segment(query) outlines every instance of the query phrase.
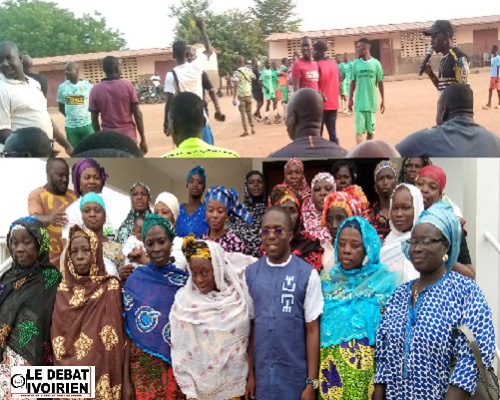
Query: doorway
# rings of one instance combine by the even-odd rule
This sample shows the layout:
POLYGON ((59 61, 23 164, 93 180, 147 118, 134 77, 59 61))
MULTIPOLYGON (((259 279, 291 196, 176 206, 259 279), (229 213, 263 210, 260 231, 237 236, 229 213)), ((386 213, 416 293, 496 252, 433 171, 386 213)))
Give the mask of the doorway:
POLYGON ((498 31, 497 27, 492 29, 473 30, 473 53, 472 58, 474 61, 475 66, 487 66, 485 60, 483 56, 485 53, 489 55, 490 54, 491 46, 498 43, 498 31))

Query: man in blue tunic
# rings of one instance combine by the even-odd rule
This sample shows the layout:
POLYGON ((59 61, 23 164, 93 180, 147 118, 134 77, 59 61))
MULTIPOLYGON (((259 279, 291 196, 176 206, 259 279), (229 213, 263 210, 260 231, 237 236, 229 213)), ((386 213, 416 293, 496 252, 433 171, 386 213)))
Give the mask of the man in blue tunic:
POLYGON ((287 211, 280 206, 269 208, 263 217, 261 235, 266 256, 246 269, 245 276, 253 303, 254 314, 249 349, 249 374, 246 398, 261 400, 274 399, 299 400, 312 400, 316 398, 316 390, 318 386, 319 360, 319 317, 323 311, 323 299, 319 275, 311 266, 291 253, 290 242, 293 237, 292 222, 287 211))

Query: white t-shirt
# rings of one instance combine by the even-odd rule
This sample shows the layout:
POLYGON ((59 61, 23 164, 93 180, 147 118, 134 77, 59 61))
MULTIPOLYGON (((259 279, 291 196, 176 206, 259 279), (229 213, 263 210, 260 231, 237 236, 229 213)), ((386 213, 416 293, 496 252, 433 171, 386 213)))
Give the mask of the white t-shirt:
POLYGON ((0 130, 8 129, 14 132, 19 129, 33 127, 41 129, 47 134, 49 138, 53 139, 53 128, 51 119, 47 109, 47 101, 42 92, 40 84, 30 77, 26 77, 27 81, 21 81, 9 79, 0 73, 0 130))
POLYGON ((150 79, 155 87, 156 87, 160 86, 161 80, 160 76, 156 75, 155 75, 150 78, 150 79))
MULTIPOLYGON (((208 57, 203 53, 197 56, 197 58, 190 63, 186 63, 175 67, 174 70, 177 76, 179 83, 179 88, 181 92, 189 92, 197 94, 203 101, 202 75, 204 68, 208 61, 208 57)), ((165 91, 167 93, 176 94, 176 90, 173 72, 168 72, 166 76, 165 91)))

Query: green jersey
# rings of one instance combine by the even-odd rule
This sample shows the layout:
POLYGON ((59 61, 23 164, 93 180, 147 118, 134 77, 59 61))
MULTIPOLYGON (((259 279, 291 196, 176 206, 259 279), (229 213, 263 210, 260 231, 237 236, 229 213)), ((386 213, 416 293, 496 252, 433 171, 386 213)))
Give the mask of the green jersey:
POLYGON ((263 82, 264 87, 263 88, 263 92, 264 94, 268 93, 266 89, 266 88, 269 89, 270 93, 274 93, 276 90, 275 82, 277 82, 277 76, 274 70, 264 68, 261 73, 259 80, 263 82))
POLYGON ((378 109, 378 101, 377 84, 383 80, 383 70, 379 61, 374 58, 369 59, 371 60, 365 61, 361 59, 357 59, 353 62, 352 69, 352 80, 356 82, 355 105, 355 111, 367 111, 375 113, 378 109))
POLYGON ((348 81, 352 80, 352 69, 353 63, 349 61, 346 63, 341 63, 342 67, 343 65, 344 72, 346 76, 346 81, 348 81))
POLYGON ((340 74, 341 80, 344 75, 345 77, 345 68, 343 63, 339 63, 338 66, 340 74))

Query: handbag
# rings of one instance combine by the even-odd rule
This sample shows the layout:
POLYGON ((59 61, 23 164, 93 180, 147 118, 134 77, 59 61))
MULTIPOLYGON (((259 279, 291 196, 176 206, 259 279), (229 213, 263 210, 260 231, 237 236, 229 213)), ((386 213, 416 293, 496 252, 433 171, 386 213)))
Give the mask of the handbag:
MULTIPOLYGON (((469 398, 472 400, 500 400, 500 387, 498 378, 495 374, 493 368, 485 368, 475 336, 466 325, 460 325, 455 330, 460 331, 465 335, 470 345, 473 352, 475 362, 479 370, 479 377, 474 395, 469 398)), ((455 358, 452 358, 450 365, 450 378, 452 375, 457 362, 455 358)))

